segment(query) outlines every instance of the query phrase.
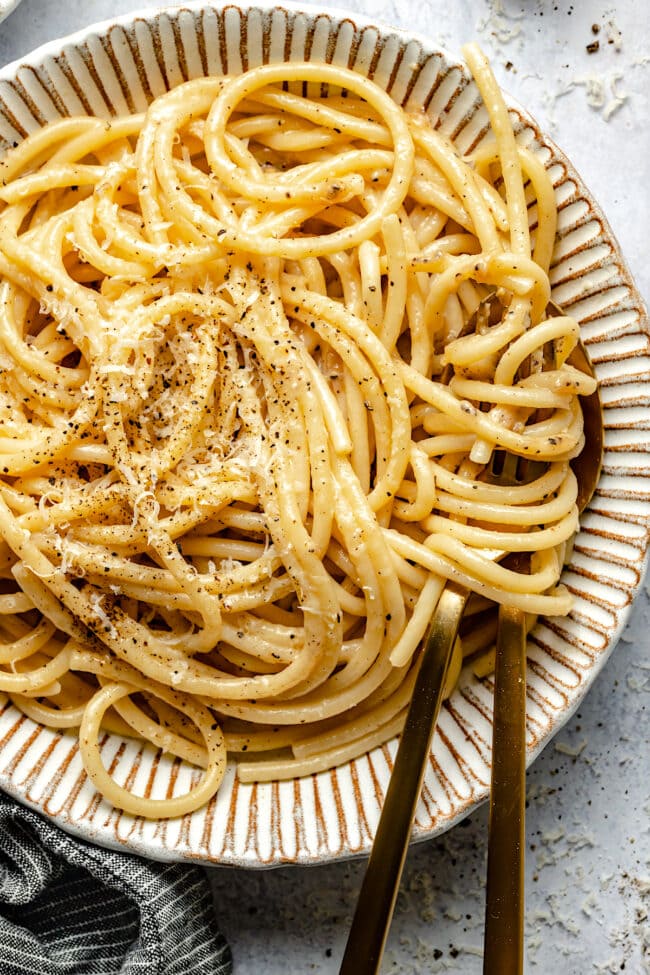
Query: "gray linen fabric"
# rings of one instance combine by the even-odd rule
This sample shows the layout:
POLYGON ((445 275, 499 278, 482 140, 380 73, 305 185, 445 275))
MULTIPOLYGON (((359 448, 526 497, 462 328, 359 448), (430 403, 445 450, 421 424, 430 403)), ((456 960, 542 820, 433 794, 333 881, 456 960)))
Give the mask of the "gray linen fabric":
POLYGON ((232 970, 230 949, 215 925, 210 889, 205 872, 197 866, 159 863, 100 848, 71 837, 40 816, 0 792, 0 975, 149 975, 228 975, 232 970))

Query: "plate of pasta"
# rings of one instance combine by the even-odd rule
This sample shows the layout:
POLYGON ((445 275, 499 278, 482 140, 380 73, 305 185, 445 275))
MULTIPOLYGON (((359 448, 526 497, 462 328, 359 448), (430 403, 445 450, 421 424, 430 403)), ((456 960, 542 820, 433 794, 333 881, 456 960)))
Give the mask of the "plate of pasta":
POLYGON ((529 614, 527 716, 531 760, 572 713, 616 643, 646 564, 650 462, 633 447, 648 391, 636 385, 635 358, 648 352, 648 319, 607 222, 571 164, 522 108, 500 92, 481 50, 468 44, 461 61, 429 41, 343 13, 283 6, 193 4, 131 15, 47 45, 0 73, 0 453, 0 786, 81 836, 162 859, 193 859, 250 866, 318 862, 369 850, 425 631, 448 579, 473 590, 453 657, 413 835, 422 839, 448 828, 485 797, 489 786, 494 624, 499 603, 518 605, 529 614), (571 462, 586 445, 580 403, 596 384, 567 361, 580 338, 587 344, 599 380, 606 430, 616 441, 593 500, 579 522, 571 462), (508 487, 489 472, 514 459, 519 473, 508 487), (526 573, 510 555, 531 552, 526 573))

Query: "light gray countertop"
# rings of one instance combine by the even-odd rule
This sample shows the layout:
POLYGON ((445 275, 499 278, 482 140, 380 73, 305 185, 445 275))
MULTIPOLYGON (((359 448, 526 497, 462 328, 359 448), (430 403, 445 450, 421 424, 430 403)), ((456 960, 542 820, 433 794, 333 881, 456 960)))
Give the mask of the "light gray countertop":
MULTIPOLYGON (((650 973, 650 598, 643 588, 618 647, 579 710, 528 772, 527 971, 582 975, 625 971, 628 975, 650 973)), ((607 214, 643 296, 650 296, 650 266, 647 241, 650 206, 650 22, 646 0, 454 0, 347 0, 341 4, 377 19, 423 33, 457 53, 463 42, 477 38, 491 57, 500 82, 532 112, 573 161, 607 214)), ((361 861, 261 872, 218 869, 211 872, 218 921, 233 946, 236 975, 270 975, 337 971, 363 870, 361 861)), ((447 835, 411 848, 383 966, 385 973, 480 973, 486 843, 486 811, 481 809, 447 835)), ((25 0, 0 26, 0 64, 15 59, 41 43, 110 16, 160 4, 135 0, 25 0)))

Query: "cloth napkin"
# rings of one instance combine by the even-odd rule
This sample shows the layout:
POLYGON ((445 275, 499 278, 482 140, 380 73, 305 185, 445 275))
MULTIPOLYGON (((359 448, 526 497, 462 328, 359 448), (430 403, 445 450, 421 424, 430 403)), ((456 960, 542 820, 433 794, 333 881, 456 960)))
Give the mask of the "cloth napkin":
POLYGON ((0 975, 191 975, 229 975, 232 969, 230 949, 215 924, 210 887, 205 873, 199 866, 159 863, 128 854, 106 850, 71 837, 35 813, 0 792, 0 975))

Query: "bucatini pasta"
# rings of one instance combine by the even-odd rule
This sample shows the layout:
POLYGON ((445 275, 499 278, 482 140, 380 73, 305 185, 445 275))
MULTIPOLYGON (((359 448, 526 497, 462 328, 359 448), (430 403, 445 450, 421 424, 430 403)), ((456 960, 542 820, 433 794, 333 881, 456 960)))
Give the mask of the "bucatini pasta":
MULTIPOLYGON (((481 53, 471 45, 465 54, 489 112, 493 137, 467 159, 421 113, 408 114, 375 84, 345 68, 315 63, 266 65, 234 77, 194 79, 155 99, 146 113, 118 119, 68 118, 47 125, 9 152, 0 165, 0 564, 0 687, 26 715, 47 726, 77 730, 85 771, 109 801, 131 813, 152 817, 182 815, 204 804, 217 791, 230 753, 243 780, 311 774, 357 755, 399 733, 412 684, 419 646, 446 579, 458 580, 475 592, 470 614, 505 600, 531 613, 566 614, 571 598, 558 582, 565 551, 577 527, 576 484, 568 462, 583 448, 580 396, 595 383, 566 362, 579 334, 575 320, 546 315, 556 214, 552 184, 537 157, 517 145, 502 96, 481 53), (102 764, 100 729, 142 738, 205 770, 195 789, 168 799, 141 798, 116 782, 102 764), (505 457, 529 464, 510 488, 492 480, 491 466, 505 457), (533 552, 526 574, 495 558, 496 553, 533 552)), ((458 644, 447 683, 452 687, 465 654, 486 648, 480 627, 458 644)))

